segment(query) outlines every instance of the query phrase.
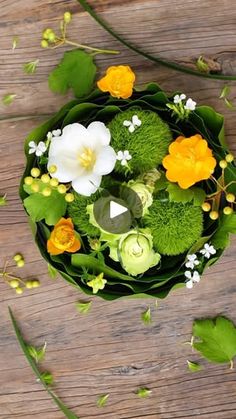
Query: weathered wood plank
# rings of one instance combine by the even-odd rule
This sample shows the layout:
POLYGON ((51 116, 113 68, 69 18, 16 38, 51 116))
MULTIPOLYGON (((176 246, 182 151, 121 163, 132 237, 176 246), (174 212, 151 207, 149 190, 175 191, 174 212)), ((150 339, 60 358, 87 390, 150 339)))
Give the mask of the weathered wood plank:
MULTIPOLYGON (((24 276, 37 275, 43 286, 17 297, 1 279, 0 284, 1 305, 0 310, 0 419, 15 418, 58 419, 63 418, 41 386, 37 383, 18 346, 8 317, 7 306, 11 306, 22 326, 26 338, 37 346, 48 341, 47 357, 44 365, 55 374, 56 390, 63 399, 81 418, 96 419, 166 419, 183 418, 234 419, 236 415, 235 394, 236 390, 235 373, 224 366, 217 366, 203 362, 205 369, 197 374, 190 374, 186 367, 186 359, 199 360, 199 356, 182 343, 191 337, 191 325, 194 318, 222 313, 236 320, 235 299, 235 240, 218 264, 211 268, 193 292, 179 290, 160 303, 157 310, 152 300, 122 300, 108 303, 94 297, 91 312, 85 316, 78 314, 73 303, 83 296, 60 279, 54 281, 48 278, 47 267, 34 244, 26 217, 17 194, 19 180, 24 167, 23 140, 30 130, 45 119, 38 115, 52 113, 68 99, 53 95, 47 89, 47 75, 59 60, 63 50, 43 51, 38 46, 42 29, 50 25, 56 28, 60 17, 67 8, 76 13, 70 30, 71 37, 93 45, 121 48, 121 57, 101 57, 100 62, 101 70, 113 63, 127 62, 133 66, 138 75, 139 84, 154 79, 169 91, 178 89, 185 92, 201 103, 209 103, 226 114, 226 131, 232 149, 236 151, 235 111, 230 111, 218 98, 223 83, 188 77, 156 66, 124 49, 85 15, 75 1, 57 2, 31 0, 15 2, 1 0, 0 48, 2 52, 0 67, 0 96, 6 93, 18 93, 18 98, 10 107, 1 107, 1 118, 8 118, 6 122, 0 121, 1 180, 0 193, 8 192, 9 206, 0 208, 0 265, 17 251, 22 251, 26 261, 25 269, 16 271, 24 276), (38 70, 34 76, 23 75, 21 64, 37 58, 41 59, 38 70), (140 319, 140 315, 150 303, 153 314, 153 325, 145 328, 140 319), (138 399, 134 393, 139 386, 148 386, 153 392, 147 400, 138 399), (96 407, 97 395, 111 393, 106 407, 100 410, 96 407), (14 54, 10 49, 13 35, 19 35, 20 43, 14 54), (12 116, 35 116, 21 121, 9 120, 12 116)), ((121 33, 147 50, 188 64, 201 54, 215 55, 224 66, 235 66, 235 23, 236 9, 233 0, 217 0, 141 1, 90 1, 96 8, 121 33)), ((236 89, 233 85, 232 94, 236 95, 236 89)))

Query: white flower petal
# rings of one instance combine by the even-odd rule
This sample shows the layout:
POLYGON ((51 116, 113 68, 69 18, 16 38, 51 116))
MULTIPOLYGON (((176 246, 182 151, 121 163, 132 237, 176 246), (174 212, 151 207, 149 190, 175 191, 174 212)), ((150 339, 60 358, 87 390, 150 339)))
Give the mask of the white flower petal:
POLYGON ((195 282, 199 282, 200 280, 201 279, 198 271, 194 271, 193 273, 192 280, 195 282))
POLYGON ((180 100, 185 100, 186 99, 186 95, 184 94, 182 94, 178 97, 180 97, 180 100))
POLYGON ((135 126, 132 124, 131 124, 128 129, 130 133, 133 133, 135 130, 135 126))
POLYGON ((99 175, 105 175, 110 173, 114 169, 117 157, 115 152, 113 148, 109 146, 105 146, 107 147, 103 147, 97 155, 95 164, 93 168, 93 173, 95 173, 99 175))
POLYGON ((132 157, 129 152, 128 150, 125 150, 123 154, 124 158, 127 160, 133 159, 132 158, 132 157))
POLYGON ((179 95, 178 94, 174 96, 173 100, 175 104, 177 104, 181 102, 181 99, 179 95))
POLYGON ((191 289, 193 288, 193 283, 191 279, 190 280, 186 282, 186 288, 191 289))
POLYGON ((190 98, 186 101, 186 103, 184 107, 187 111, 188 110, 194 111, 196 107, 197 103, 190 98))
POLYGON ((61 129, 56 129, 58 130, 53 130, 52 133, 53 136, 57 136, 57 137, 61 135, 61 129))
POLYGON ((37 143, 36 145, 35 141, 30 141, 29 144, 28 144, 30 148, 36 148, 37 147, 37 143))
POLYGON ((122 160, 124 157, 124 153, 122 151, 118 151, 116 155, 117 160, 122 160))
POLYGON ((137 127, 141 126, 142 122, 141 121, 138 117, 139 116, 135 115, 132 117, 132 121, 133 125, 137 126, 137 127))
POLYGON ((31 154, 35 153, 36 149, 35 148, 31 148, 30 150, 29 148, 29 154, 31 154))
POLYGON ((102 177, 98 175, 94 174, 86 174, 86 175, 78 177, 72 181, 72 186, 75 191, 80 194, 86 196, 90 196, 94 193, 96 192, 100 185, 102 177))
POLYGON ((126 159, 122 159, 121 161, 121 165, 124 166, 128 165, 127 164, 127 160, 126 159))
POLYGON ((87 130, 92 137, 97 140, 96 142, 103 146, 109 145, 111 138, 110 130, 109 130, 103 122, 95 121, 96 122, 92 122, 87 128, 87 130))
POLYGON ((37 157, 38 157, 42 156, 43 152, 38 148, 37 148, 35 153, 37 157))
POLYGON ((194 269, 194 263, 191 261, 189 261, 185 263, 186 268, 193 269, 194 269))
POLYGON ((185 275, 186 278, 191 279, 192 278, 192 274, 191 271, 185 271, 184 275, 185 275))
POLYGON ((128 127, 132 124, 132 122, 127 120, 126 119, 123 123, 123 126, 128 127))

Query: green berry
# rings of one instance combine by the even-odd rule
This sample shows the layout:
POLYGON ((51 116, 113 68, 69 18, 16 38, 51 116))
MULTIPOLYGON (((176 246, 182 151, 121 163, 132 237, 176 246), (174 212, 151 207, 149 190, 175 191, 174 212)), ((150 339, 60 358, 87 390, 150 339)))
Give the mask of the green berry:
POLYGON ((19 281, 16 279, 12 279, 11 281, 10 279, 9 285, 13 288, 18 288, 19 286, 19 281))
POLYGON ((227 161, 226 160, 222 160, 219 162, 219 166, 223 169, 225 169, 227 166, 227 161))
POLYGON ((41 47, 44 48, 48 48, 49 44, 48 43, 44 38, 41 42, 41 47))
POLYGON ((22 255, 19 253, 18 253, 14 255, 13 260, 16 262, 18 262, 23 259, 22 255))
POLYGON ((25 285, 27 289, 31 289, 33 286, 32 285, 32 281, 31 280, 27 280, 25 283, 25 285))
POLYGON ((57 171, 57 166, 55 165, 51 165, 49 168, 49 173, 53 174, 54 173, 57 171))
POLYGON ((32 285, 32 288, 36 288, 40 286, 40 281, 38 280, 33 280, 31 281, 32 285))
POLYGON ((46 184, 50 182, 50 178, 48 174, 43 174, 41 177, 41 181, 46 184))
POLYGON ((37 168, 35 167, 31 169, 31 173, 32 177, 37 178, 40 176, 40 170, 37 168))
POLYGON ((42 194, 43 196, 47 197, 51 195, 52 191, 50 187, 47 187, 43 189, 42 194))
POLYGON ((67 193, 65 196, 65 198, 66 202, 70 203, 74 201, 75 198, 73 194, 71 193, 67 193))
POLYGON ((21 287, 17 287, 16 289, 15 287, 15 292, 20 295, 21 294, 23 293, 23 289, 21 287))
POLYGON ((233 154, 229 153, 230 154, 227 154, 225 158, 226 162, 230 163, 233 162, 234 158, 233 154))
POLYGON ((209 212, 211 210, 211 206, 208 202, 204 202, 202 205, 202 210, 205 212, 209 212))
POLYGON ((33 178, 30 176, 28 176, 24 178, 24 183, 27 185, 31 185, 33 182, 33 178))
POLYGON ((232 193, 228 193, 227 195, 226 193, 226 198, 227 202, 232 203, 235 201, 235 195, 232 193))
POLYGON ((217 220, 219 216, 219 215, 218 211, 211 211, 209 215, 209 217, 213 220, 217 220))
POLYGON ((70 12, 68 11, 64 13, 64 22, 67 24, 71 22, 72 16, 70 12))
POLYGON ((50 185, 53 187, 57 187, 58 185, 58 179, 56 178, 51 178, 50 181, 50 185))
POLYGON ((31 190, 36 193, 39 191, 39 184, 35 182, 31 185, 31 190))
POLYGON ((25 263, 23 259, 19 260, 17 263, 17 267, 21 268, 24 267, 25 263))
POLYGON ((226 215, 229 215, 233 213, 233 209, 231 207, 227 206, 223 209, 223 213, 226 215))
POLYGON ((55 42, 56 36, 54 32, 52 31, 51 31, 48 36, 48 41, 51 43, 55 42))
POLYGON ((61 194, 65 194, 67 189, 66 190, 66 186, 62 184, 60 184, 57 188, 58 192, 61 194))

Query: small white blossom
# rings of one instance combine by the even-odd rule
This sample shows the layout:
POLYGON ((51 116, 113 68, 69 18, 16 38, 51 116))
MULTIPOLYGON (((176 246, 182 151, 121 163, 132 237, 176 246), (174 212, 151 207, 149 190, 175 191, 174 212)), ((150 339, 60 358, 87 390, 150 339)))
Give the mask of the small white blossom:
POLYGON ((188 98, 184 107, 187 110, 194 111, 196 107, 197 103, 190 98, 189 99, 188 98))
POLYGON ((29 154, 34 154, 34 153, 39 157, 43 155, 47 148, 45 143, 41 141, 37 144, 33 141, 30 141, 29 144, 29 154))
POLYGON ((175 104, 179 104, 181 101, 186 99, 186 95, 184 94, 177 95, 179 94, 175 95, 173 100, 175 104))
POLYGON ((52 134, 53 137, 57 137, 61 135, 61 129, 56 129, 58 130, 54 130, 53 129, 52 134))
POLYGON ((195 266, 199 265, 200 262, 199 261, 197 258, 196 254, 189 254, 191 255, 187 255, 187 262, 185 264, 186 267, 192 269, 194 269, 195 266))
POLYGON ((116 156, 117 160, 119 160, 120 161, 122 166, 126 166, 127 165, 127 161, 131 160, 132 158, 132 157, 129 152, 130 151, 127 150, 123 151, 118 151, 117 155, 116 156))
POLYGON ((132 119, 131 121, 127 120, 126 119, 123 123, 123 126, 128 127, 129 132, 132 133, 134 132, 136 128, 140 127, 142 123, 140 119, 139 119, 137 115, 133 115, 132 119))
POLYGON ((209 245, 207 242, 204 246, 204 248, 200 250, 200 252, 204 257, 209 259, 210 257, 216 253, 216 250, 213 245, 209 245))
POLYGON ((189 289, 193 288, 194 283, 198 283, 200 280, 201 279, 199 274, 198 271, 192 271, 194 272, 189 271, 185 271, 184 275, 188 280, 186 282, 186 287, 189 289))

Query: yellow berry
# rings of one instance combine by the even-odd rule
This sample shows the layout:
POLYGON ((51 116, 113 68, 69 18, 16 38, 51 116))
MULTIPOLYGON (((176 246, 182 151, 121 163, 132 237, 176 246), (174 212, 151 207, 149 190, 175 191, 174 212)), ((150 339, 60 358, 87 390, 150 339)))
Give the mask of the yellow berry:
POLYGON ((18 253, 14 255, 13 260, 16 262, 18 262, 23 259, 22 255, 19 253, 18 253))
POLYGON ((219 166, 223 169, 225 169, 227 166, 227 161, 226 160, 222 160, 219 162, 219 166))
POLYGON ((204 202, 202 205, 202 210, 206 212, 210 211, 211 210, 211 206, 208 202, 204 202))
POLYGON ((31 280, 32 286, 32 288, 36 288, 40 286, 40 281, 38 280, 33 280, 32 282, 31 280))
POLYGON ((229 215, 233 213, 233 209, 231 207, 227 206, 223 209, 223 213, 226 215, 229 215))
POLYGON ((43 196, 47 197, 51 195, 52 191, 50 187, 45 187, 47 188, 44 188, 42 192, 43 196))
POLYGON ((50 178, 48 174, 43 174, 41 177, 41 181, 46 184, 47 183, 51 182, 50 181, 50 178))
POLYGON ((66 193, 66 189, 67 190, 65 185, 61 184, 57 187, 58 192, 61 194, 62 194, 66 193))
POLYGON ((226 198, 227 202, 233 203, 235 200, 235 195, 232 193, 228 193, 227 195, 226 193, 226 198))
POLYGON ((22 268, 20 267, 24 267, 25 264, 24 259, 22 259, 17 262, 17 267, 22 268))
POLYGON ((44 30, 43 33, 43 38, 47 40, 51 32, 53 32, 51 28, 48 28, 44 30))
POLYGON ((23 293, 23 289, 21 287, 17 287, 16 289, 15 287, 15 292, 18 294, 22 294, 23 293))
POLYGON ((66 202, 70 203, 74 201, 75 198, 73 194, 71 193, 67 193, 65 196, 65 198, 66 202))
POLYGON ((233 162, 234 158, 233 154, 230 153, 226 155, 225 160, 229 163, 233 162))
POLYGON ((27 280, 25 283, 25 285, 27 289, 31 289, 33 287, 32 282, 31 280, 27 280))
POLYGON ((53 188, 54 187, 58 186, 58 179, 56 178, 51 178, 50 180, 50 184, 53 188))
POLYGON ((9 285, 13 288, 18 288, 19 284, 19 281, 16 279, 12 279, 11 281, 10 279, 9 285))
POLYGON ((31 185, 33 182, 33 178, 30 176, 28 176, 24 178, 24 183, 27 185, 31 185))
POLYGON ((53 174, 54 173, 57 171, 57 166, 55 165, 51 165, 49 168, 49 173, 53 174))
POLYGON ((217 220, 219 216, 219 213, 216 211, 211 211, 209 215, 212 220, 217 220))
POLYGON ((37 178, 40 176, 40 170, 37 168, 35 167, 31 169, 31 173, 32 177, 37 178))
POLYGON ((70 22, 72 18, 72 17, 71 13, 67 11, 67 12, 64 13, 64 22, 68 24, 69 22, 70 24, 70 22))
POLYGON ((35 182, 31 185, 31 189, 32 191, 37 193, 39 190, 39 184, 35 182))
POLYGON ((54 32, 52 30, 48 35, 48 41, 52 43, 55 42, 56 36, 54 32))
POLYGON ((47 40, 43 39, 41 42, 41 47, 44 48, 48 48, 49 44, 48 44, 47 40))

